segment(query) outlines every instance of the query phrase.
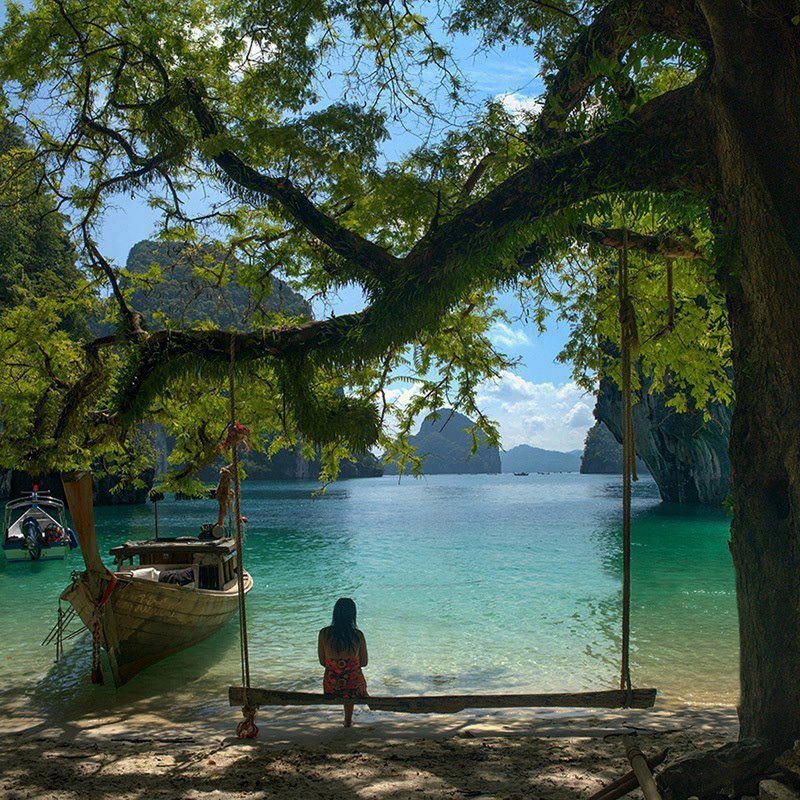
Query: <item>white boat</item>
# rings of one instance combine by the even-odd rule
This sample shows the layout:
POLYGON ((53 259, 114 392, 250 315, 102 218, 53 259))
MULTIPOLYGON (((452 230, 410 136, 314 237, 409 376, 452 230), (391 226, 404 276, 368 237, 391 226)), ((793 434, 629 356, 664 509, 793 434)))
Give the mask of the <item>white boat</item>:
POLYGON ((13 562, 64 559, 72 549, 78 546, 74 533, 66 524, 64 503, 34 486, 32 491, 10 501, 5 505, 4 526, 2 549, 6 559, 13 562))

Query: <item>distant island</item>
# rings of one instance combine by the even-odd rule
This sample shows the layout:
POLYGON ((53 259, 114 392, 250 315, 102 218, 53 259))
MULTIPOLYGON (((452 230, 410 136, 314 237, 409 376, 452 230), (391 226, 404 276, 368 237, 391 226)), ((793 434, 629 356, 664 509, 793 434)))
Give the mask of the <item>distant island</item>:
MULTIPOLYGON (((442 408, 427 416, 423 421, 417 434, 410 437, 409 441, 414 445, 417 454, 423 458, 423 474, 496 474, 501 472, 500 449, 485 442, 485 434, 478 432, 479 443, 476 452, 470 456, 473 440, 468 430, 476 424, 464 415, 446 408, 442 408)), ((388 464, 385 469, 385 474, 398 474, 397 464, 388 464)))
MULTIPOLYGON (((518 445, 504 452, 484 442, 485 436, 479 431, 480 442, 475 453, 470 455, 473 442, 469 431, 476 423, 464 415, 442 407, 424 419, 417 433, 409 438, 423 462, 423 474, 487 474, 508 473, 577 472, 585 474, 622 474, 622 448, 608 428, 600 421, 588 431, 583 450, 560 451, 544 449, 527 444, 518 445)), ((388 464, 383 471, 387 475, 398 475, 397 464, 388 464)), ((646 465, 637 458, 637 470, 645 475, 648 471, 646 465)), ((368 465, 359 465, 363 471, 368 465)))
MULTIPOLYGON (((473 441, 469 431, 476 423, 464 415, 443 407, 424 419, 417 434, 410 437, 410 442, 414 445, 417 455, 423 458, 423 474, 478 474, 554 472, 580 472, 582 450, 565 452, 549 450, 523 444, 504 451, 485 443, 485 436, 479 431, 480 442, 475 453, 470 456, 473 441)), ((397 465, 391 464, 385 468, 385 475, 398 474, 397 465)))
POLYGON ((582 451, 576 450, 565 452, 543 449, 526 444, 522 444, 501 453, 502 472, 578 472, 580 467, 582 451))

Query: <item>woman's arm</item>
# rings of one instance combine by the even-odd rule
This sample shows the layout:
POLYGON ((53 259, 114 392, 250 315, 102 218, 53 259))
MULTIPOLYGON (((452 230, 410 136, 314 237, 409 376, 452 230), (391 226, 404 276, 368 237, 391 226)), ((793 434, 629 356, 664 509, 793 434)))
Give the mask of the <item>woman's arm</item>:
POLYGON ((319 633, 318 640, 318 656, 319 662, 322 666, 326 666, 326 644, 325 629, 321 629, 319 633))
POLYGON ((359 657, 359 663, 361 667, 367 666, 368 662, 368 655, 365 637, 363 633, 360 633, 360 643, 358 655, 359 657))

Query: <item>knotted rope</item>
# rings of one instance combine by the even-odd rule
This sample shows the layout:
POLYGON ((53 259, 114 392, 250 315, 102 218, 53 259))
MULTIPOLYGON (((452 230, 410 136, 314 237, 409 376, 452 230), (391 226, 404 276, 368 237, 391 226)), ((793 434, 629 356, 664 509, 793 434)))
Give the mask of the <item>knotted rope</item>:
POLYGON ((235 536, 238 562, 237 569, 241 664, 242 672, 243 701, 242 712, 244 719, 237 727, 237 738, 257 738, 258 728, 255 723, 256 707, 249 705, 248 694, 250 687, 249 645, 247 626, 244 581, 243 552, 240 505, 240 481, 238 465, 238 447, 246 438, 250 430, 236 421, 235 384, 234 368, 235 364, 235 334, 231 334, 229 366, 228 375, 229 379, 230 419, 225 445, 230 447, 234 489, 235 525, 235 536))
POLYGON ((103 609, 117 585, 117 578, 115 574, 109 572, 109 578, 94 609, 92 631, 92 654, 91 683, 98 685, 104 684, 104 676, 102 668, 102 643, 103 639, 102 624, 103 609))

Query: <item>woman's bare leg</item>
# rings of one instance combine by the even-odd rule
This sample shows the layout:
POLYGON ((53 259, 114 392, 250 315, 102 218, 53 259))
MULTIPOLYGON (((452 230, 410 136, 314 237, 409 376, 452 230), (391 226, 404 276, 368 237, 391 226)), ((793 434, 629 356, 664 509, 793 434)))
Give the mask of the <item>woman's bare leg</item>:
POLYGON ((354 702, 344 702, 344 727, 351 727, 352 723, 352 718, 354 707, 354 702))

